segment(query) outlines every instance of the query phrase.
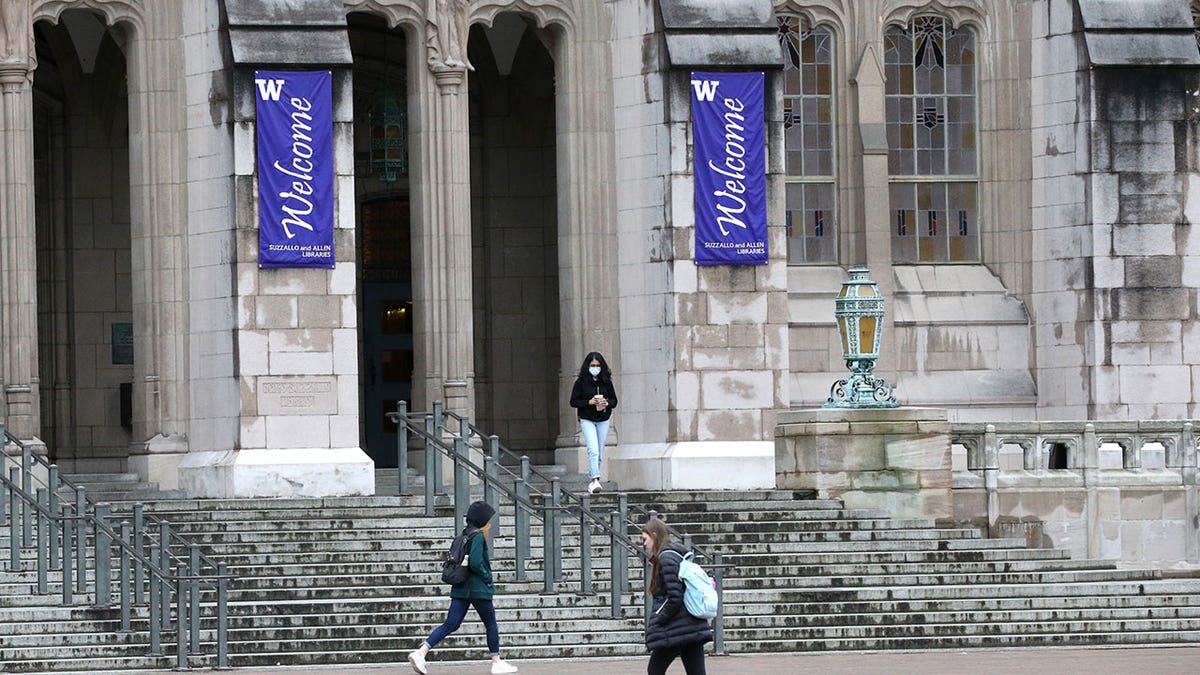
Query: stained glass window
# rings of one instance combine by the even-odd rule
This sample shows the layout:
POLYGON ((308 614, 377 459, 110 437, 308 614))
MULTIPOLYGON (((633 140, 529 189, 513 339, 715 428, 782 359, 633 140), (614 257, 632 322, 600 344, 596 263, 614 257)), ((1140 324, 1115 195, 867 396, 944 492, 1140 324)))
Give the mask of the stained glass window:
POLYGON ((784 14, 777 16, 778 37, 784 53, 784 71, 783 104, 785 134, 787 243, 789 263, 837 263, 837 215, 834 170, 834 139, 832 34, 827 29, 812 26, 801 16, 784 14))
POLYGON ((980 259, 977 202, 978 180, 975 38, 970 29, 953 27, 942 16, 923 16, 915 18, 908 26, 890 26, 885 34, 886 111, 889 157, 893 258, 898 263, 972 262, 980 259))

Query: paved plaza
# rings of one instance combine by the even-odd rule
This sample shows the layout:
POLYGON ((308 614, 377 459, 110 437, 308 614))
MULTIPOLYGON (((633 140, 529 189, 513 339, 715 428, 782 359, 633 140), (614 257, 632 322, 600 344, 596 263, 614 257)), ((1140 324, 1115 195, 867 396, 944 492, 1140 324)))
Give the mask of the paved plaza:
MULTIPOLYGON (((1091 673, 1152 675, 1174 673, 1196 673, 1200 662, 1200 647, 1145 649, 1087 649, 977 650, 967 651, 757 655, 714 657, 707 658, 707 675, 796 675, 809 673, 824 675, 1005 675, 1016 674, 1039 675, 1091 673)), ((632 659, 592 659, 581 661, 513 661, 524 675, 634 675, 646 672, 647 658, 632 659)), ((235 672, 251 675, 279 675, 353 673, 368 675, 408 675, 413 672, 408 664, 236 669, 235 672)), ((429 675, 481 675, 489 672, 488 662, 442 664, 431 659, 429 675)), ((683 675, 683 666, 677 661, 667 673, 683 675)))

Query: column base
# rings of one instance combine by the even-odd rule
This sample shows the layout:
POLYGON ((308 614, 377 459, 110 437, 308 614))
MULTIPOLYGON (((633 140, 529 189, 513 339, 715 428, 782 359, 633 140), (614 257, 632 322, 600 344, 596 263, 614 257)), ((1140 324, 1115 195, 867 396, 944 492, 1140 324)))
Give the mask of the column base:
POLYGON ((179 466, 179 488, 192 498, 239 498, 262 497, 299 498, 349 496, 369 496, 375 494, 374 463, 359 447, 348 448, 252 449, 188 453, 179 466))
POLYGON ((735 490, 768 489, 775 487, 775 445, 769 441, 724 442, 714 441, 622 445, 606 452, 602 466, 605 479, 616 481, 621 490, 672 490, 683 489, 706 490, 735 490))
POLYGON ((159 434, 142 443, 136 444, 131 448, 127 463, 127 470, 138 474, 141 481, 156 482, 161 490, 173 490, 179 487, 178 469, 188 450, 187 438, 178 434, 167 436, 159 434))

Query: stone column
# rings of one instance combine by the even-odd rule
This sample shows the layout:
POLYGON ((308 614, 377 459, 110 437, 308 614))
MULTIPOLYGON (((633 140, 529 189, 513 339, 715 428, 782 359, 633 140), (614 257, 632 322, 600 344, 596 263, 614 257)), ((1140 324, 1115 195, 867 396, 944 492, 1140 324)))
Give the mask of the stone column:
POLYGON ((33 107, 32 76, 34 65, 32 30, 28 3, 24 0, 3 0, 0 4, 0 159, 0 251, 0 354, 0 378, 3 388, 0 398, 0 420, 5 420, 10 433, 22 439, 33 440, 40 434, 40 410, 37 337, 36 241, 33 169, 33 107))
MULTIPOLYGON (((587 471, 586 448, 580 443, 575 411, 566 402, 584 356, 591 351, 599 351, 608 359, 620 386, 620 359, 617 336, 618 296, 615 211, 613 126, 611 98, 611 61, 601 2, 579 7, 580 34, 565 34, 555 50, 558 220, 561 367, 559 393, 560 429, 555 460, 573 470, 587 471)), ((609 435, 608 446, 616 443, 620 423, 618 416, 609 435)))
POLYGON ((133 438, 128 469, 169 489, 177 486, 177 468, 188 448, 187 355, 188 314, 186 248, 182 231, 186 210, 183 182, 185 177, 183 138, 185 106, 181 85, 183 78, 177 37, 183 28, 180 6, 165 2, 148 7, 144 30, 130 43, 129 80, 131 271, 133 278, 134 370, 133 438))
POLYGON ((418 160, 414 201, 416 229, 413 267, 416 363, 423 364, 423 370, 413 375, 418 408, 431 409, 433 400, 443 400, 447 411, 474 417, 474 372, 471 261, 469 142, 466 66, 456 55, 466 53, 465 7, 451 1, 426 23, 427 69, 418 69, 417 97, 420 114, 414 129, 418 160))

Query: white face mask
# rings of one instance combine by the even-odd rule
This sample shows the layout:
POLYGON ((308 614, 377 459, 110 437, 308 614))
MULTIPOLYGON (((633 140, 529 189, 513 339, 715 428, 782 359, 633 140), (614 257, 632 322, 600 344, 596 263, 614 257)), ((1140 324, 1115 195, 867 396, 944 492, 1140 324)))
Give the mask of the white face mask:
POLYGON ((602 369, 598 366, 589 366, 589 373, 594 377, 598 377, 602 369))

